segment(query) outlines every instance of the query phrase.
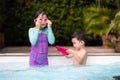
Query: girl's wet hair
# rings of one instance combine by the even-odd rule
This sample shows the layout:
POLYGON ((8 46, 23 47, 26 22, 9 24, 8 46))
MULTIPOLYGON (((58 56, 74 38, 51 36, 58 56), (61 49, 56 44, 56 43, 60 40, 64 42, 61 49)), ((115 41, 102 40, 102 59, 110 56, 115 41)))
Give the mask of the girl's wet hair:
POLYGON ((39 10, 37 11, 36 12, 34 18, 35 20, 40 14, 48 16, 47 15, 45 11, 41 11, 39 10))
POLYGON ((78 38, 76 39, 80 41, 81 40, 85 42, 86 42, 86 40, 84 32, 80 31, 82 32, 76 32, 70 37, 74 38, 78 38))

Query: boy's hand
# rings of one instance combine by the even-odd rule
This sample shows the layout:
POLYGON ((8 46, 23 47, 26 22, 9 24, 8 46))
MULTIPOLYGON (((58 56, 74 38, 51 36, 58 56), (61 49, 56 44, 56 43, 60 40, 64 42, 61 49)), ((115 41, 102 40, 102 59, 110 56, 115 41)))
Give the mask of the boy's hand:
POLYGON ((71 49, 67 49, 66 52, 70 54, 71 54, 75 52, 71 49))
POLYGON ((64 57, 69 58, 73 57, 74 54, 74 50, 70 49, 68 49, 65 51, 69 54, 64 57))
POLYGON ((51 28, 52 24, 52 23, 48 18, 47 23, 48 28, 51 28))

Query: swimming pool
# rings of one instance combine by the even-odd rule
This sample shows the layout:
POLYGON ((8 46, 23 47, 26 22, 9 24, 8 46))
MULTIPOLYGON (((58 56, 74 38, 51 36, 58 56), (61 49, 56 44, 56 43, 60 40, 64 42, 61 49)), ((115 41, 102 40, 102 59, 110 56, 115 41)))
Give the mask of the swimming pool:
MULTIPOLYGON (((49 64, 51 65, 44 67, 30 67, 28 64, 28 60, 29 60, 28 56, 3 56, 1 57, 0 58, 0 80, 114 80, 113 76, 117 76, 120 75, 120 62, 115 62, 104 64, 95 64, 95 62, 92 64, 91 65, 89 61, 86 66, 81 66, 79 67, 70 65, 72 64, 72 59, 65 59, 64 57, 60 56, 49 56, 49 64)), ((92 59, 90 58, 90 56, 88 60, 92 59)), ((110 60, 109 58, 108 60, 110 60)), ((103 58, 104 60, 104 57, 103 58)))
MULTIPOLYGON (((101 65, 106 64, 110 64, 118 62, 120 62, 120 55, 106 55, 108 56, 101 55, 102 53, 99 55, 88 55, 86 63, 88 65, 98 65, 96 64, 100 65, 103 64, 101 65)), ((29 56, 27 55, 17 55, 13 54, 15 55, 0 55, 0 63, 11 62, 12 63, 13 62, 17 62, 15 63, 20 62, 26 62, 27 65, 29 61, 29 56)), ((48 56, 49 64, 50 65, 71 65, 73 60, 72 58, 68 59, 63 56, 48 56)))
POLYGON ((120 75, 120 63, 109 64, 105 65, 90 65, 78 67, 72 66, 54 66, 38 67, 29 67, 28 64, 27 64, 23 62, 19 63, 14 62, 10 63, 0 63, 0 80, 114 80, 113 77, 114 76, 120 75))

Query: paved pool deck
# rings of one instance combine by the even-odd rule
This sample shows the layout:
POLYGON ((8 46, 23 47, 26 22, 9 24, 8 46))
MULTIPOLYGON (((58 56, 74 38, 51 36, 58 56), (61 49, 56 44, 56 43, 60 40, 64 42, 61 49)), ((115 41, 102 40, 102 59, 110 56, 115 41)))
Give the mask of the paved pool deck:
MULTIPOLYGON (((0 50, 0 56, 24 56, 29 55, 30 50, 30 46, 18 46, 14 47, 8 46, 9 47, 5 47, 0 50)), ((110 55, 108 56, 112 55, 113 57, 113 55, 117 56, 115 55, 120 56, 120 53, 115 53, 114 48, 104 48, 100 46, 86 46, 86 49, 88 53, 88 55, 94 55, 95 56, 100 55, 104 56, 102 55, 106 56, 110 55)), ((58 55, 62 55, 60 54, 59 53, 54 46, 50 46, 49 48, 49 52, 48 55, 52 56, 51 55, 53 56, 56 55, 54 56, 58 55)), ((61 46, 68 49, 73 49, 73 47, 69 46, 61 46)))

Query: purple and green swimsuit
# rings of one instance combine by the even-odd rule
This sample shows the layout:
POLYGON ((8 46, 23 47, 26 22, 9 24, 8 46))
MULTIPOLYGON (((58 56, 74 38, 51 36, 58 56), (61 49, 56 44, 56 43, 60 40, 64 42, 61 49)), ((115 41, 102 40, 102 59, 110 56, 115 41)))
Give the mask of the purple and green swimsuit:
POLYGON ((30 58, 29 62, 30 66, 43 66, 48 65, 48 41, 50 44, 54 44, 55 40, 55 38, 51 28, 46 28, 42 30, 37 30, 34 28, 30 28, 29 31, 29 38, 31 45, 30 58))

